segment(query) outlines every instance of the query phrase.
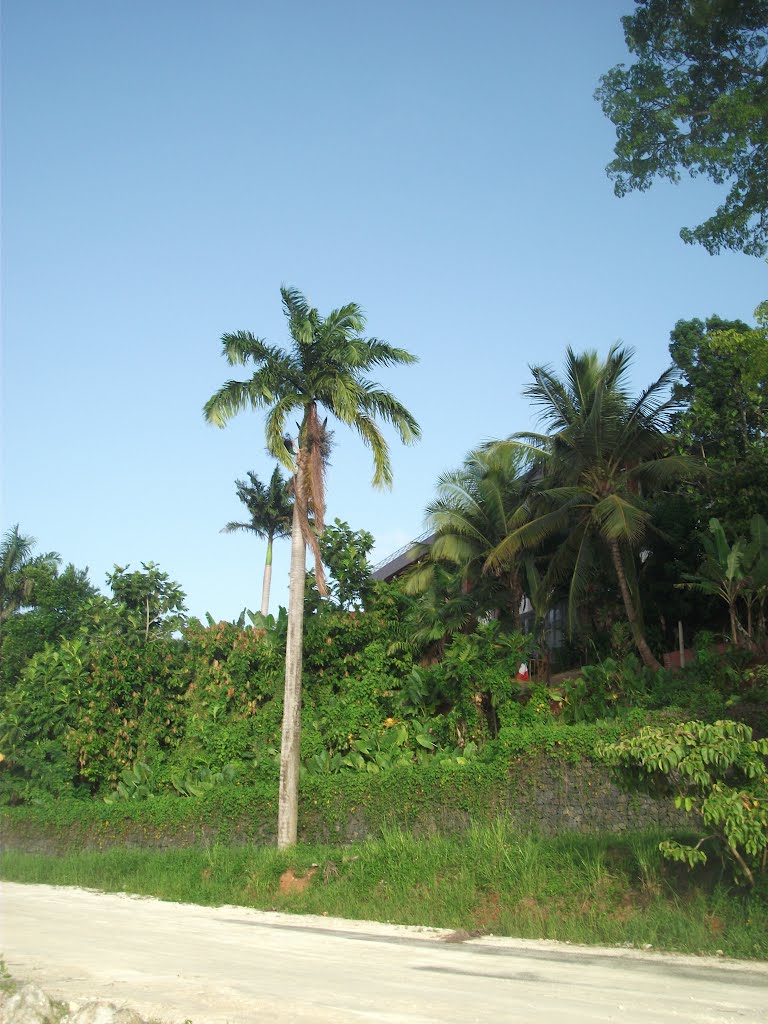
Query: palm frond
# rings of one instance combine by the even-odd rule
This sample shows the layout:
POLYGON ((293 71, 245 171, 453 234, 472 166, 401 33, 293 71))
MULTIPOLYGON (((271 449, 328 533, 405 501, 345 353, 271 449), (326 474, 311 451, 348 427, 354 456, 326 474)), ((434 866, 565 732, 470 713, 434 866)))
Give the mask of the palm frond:
POLYGON ((533 549, 563 528, 567 521, 567 511, 562 508, 556 508, 527 522, 513 530, 496 546, 486 559, 484 570, 494 570, 503 569, 514 557, 519 552, 526 549, 533 549))
POLYGON ((649 513, 617 494, 611 494, 595 504, 592 510, 592 520, 596 523, 601 535, 609 541, 615 540, 635 544, 641 539, 645 532, 650 517, 649 513))
POLYGON ((419 361, 417 356, 402 348, 395 347, 380 339, 374 338, 366 338, 363 343, 365 350, 365 360, 359 364, 361 369, 366 370, 374 366, 412 365, 419 361))
POLYGON ((297 409, 305 409, 305 397, 296 391, 284 393, 274 404, 267 415, 265 430, 268 451, 281 464, 292 473, 296 471, 293 454, 288 450, 284 439, 289 418, 297 409))
POLYGON ((418 561, 401 576, 400 580, 404 593, 414 596, 424 593, 433 583, 435 575, 435 567, 434 562, 427 560, 418 561))
POLYGON ((281 362, 285 360, 286 354, 282 349, 270 345, 265 341, 246 331, 223 334, 222 339, 223 354, 230 366, 244 365, 250 362, 257 364, 269 362, 281 362))
POLYGON ((577 616, 579 609, 583 603, 583 597, 594 574, 594 566, 593 551, 588 529, 582 528, 580 535, 575 535, 577 546, 575 558, 569 559, 571 563, 569 584, 568 588, 567 611, 568 633, 573 637, 577 627, 577 616))
POLYGON ((365 316, 360 306, 355 303, 349 303, 332 311, 324 318, 321 332, 325 340, 335 342, 342 338, 357 335, 364 331, 366 323, 365 316))
POLYGON ((207 422, 223 428, 229 420, 239 413, 249 408, 254 410, 265 407, 274 399, 270 390, 251 379, 247 381, 227 381, 204 405, 204 416, 207 422))
POLYGON ((366 382, 361 399, 360 405, 367 415, 379 418, 393 426, 404 444, 413 444, 421 437, 421 429, 416 420, 403 404, 396 399, 392 393, 374 386, 366 382))
POLYGON ((699 458, 687 455, 668 455, 664 457, 640 463, 632 467, 627 473, 628 478, 650 488, 664 487, 682 480, 705 477, 709 471, 699 458))
POLYGON ((219 532, 227 534, 242 531, 254 532, 258 535, 263 535, 262 531, 256 528, 253 523, 244 523, 229 521, 219 532))
POLYGON ((359 413, 354 418, 351 424, 366 445, 371 451, 374 463, 373 486, 380 488, 391 487, 393 478, 388 445, 373 418, 359 413))

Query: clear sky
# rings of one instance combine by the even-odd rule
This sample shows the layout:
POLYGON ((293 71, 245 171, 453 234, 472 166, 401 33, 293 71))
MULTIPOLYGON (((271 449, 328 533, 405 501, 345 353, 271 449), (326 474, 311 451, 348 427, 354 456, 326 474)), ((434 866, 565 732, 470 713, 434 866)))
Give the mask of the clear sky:
MULTIPOLYGON (((245 328, 278 344, 288 340, 278 296, 281 282, 300 288, 321 312, 354 300, 367 311, 369 333, 416 352, 420 365, 386 371, 380 378, 420 419, 424 440, 415 448, 392 447, 396 483, 390 493, 372 491, 369 452, 344 427, 338 430, 329 481, 329 514, 375 534, 379 559, 423 530, 423 511, 441 471, 454 467, 476 442, 529 427, 531 413, 521 395, 530 362, 560 365, 565 347, 606 349, 618 338, 635 349, 637 386, 651 382, 668 364, 668 336, 677 319, 713 314, 747 320, 768 291, 767 263, 738 254, 714 256, 679 241, 679 227, 698 223, 713 207, 720 192, 701 178, 618 200, 603 170, 613 154, 614 130, 592 97, 600 74, 627 57, 619 17, 634 6, 627 0, 408 0, 109 0, 3 0, 3 529, 14 524, 89 573, 100 587, 112 565, 156 560, 186 590, 192 613, 227 618, 259 605, 264 545, 247 535, 222 535, 219 528, 242 513, 233 484, 250 469, 269 477, 261 416, 247 413, 222 431, 204 424, 201 406, 231 373, 220 354, 220 334, 245 328)), ((286 601, 288 543, 279 543, 275 555, 274 601, 286 601)))

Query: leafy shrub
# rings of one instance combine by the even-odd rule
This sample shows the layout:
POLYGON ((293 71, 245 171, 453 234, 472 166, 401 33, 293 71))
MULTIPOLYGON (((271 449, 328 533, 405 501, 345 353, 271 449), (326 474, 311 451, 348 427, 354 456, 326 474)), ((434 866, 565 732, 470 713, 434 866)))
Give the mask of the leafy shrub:
POLYGON ((707 862, 702 845, 714 839, 723 860, 733 863, 737 874, 754 886, 755 871, 765 871, 768 848, 768 775, 765 758, 768 753, 768 740, 754 740, 749 726, 729 721, 710 723, 690 721, 671 726, 649 727, 601 749, 606 761, 616 768, 619 779, 627 786, 642 789, 656 796, 674 796, 676 805, 700 819, 710 832, 692 846, 667 839, 659 847, 665 857, 693 865, 707 862))
POLYGON ((62 642, 58 648, 48 646, 32 657, 16 685, 3 698, 0 731, 0 751, 2 755, 0 778, 0 801, 7 803, 23 802, 47 794, 55 796, 91 794, 79 774, 76 756, 66 739, 77 721, 88 695, 88 650, 81 637, 62 642))
POLYGON ((112 794, 104 797, 104 802, 110 804, 120 800, 141 800, 154 798, 155 794, 151 786, 152 774, 149 765, 143 762, 137 762, 134 766, 123 771, 116 787, 112 794))
POLYGON ((608 658, 596 664, 583 667, 579 676, 564 685, 563 720, 570 723, 595 721, 599 719, 615 717, 620 708, 641 703, 648 690, 649 671, 643 667, 635 656, 631 655, 620 661, 608 658))

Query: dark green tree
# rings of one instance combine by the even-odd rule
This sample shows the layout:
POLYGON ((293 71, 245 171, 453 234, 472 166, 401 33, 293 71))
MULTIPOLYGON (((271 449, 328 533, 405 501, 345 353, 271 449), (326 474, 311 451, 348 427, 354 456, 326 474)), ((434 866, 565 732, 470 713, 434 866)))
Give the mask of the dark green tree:
POLYGON ((627 46, 635 61, 627 67, 621 63, 602 76, 595 96, 618 131, 614 159, 606 168, 620 197, 634 190, 646 191, 657 177, 677 182, 684 170, 692 176, 705 175, 718 184, 730 185, 725 201, 701 225, 680 230, 683 241, 703 244, 711 254, 725 248, 763 257, 768 249, 768 0, 635 0, 635 12, 621 18, 627 46))
POLYGON ((706 531, 709 518, 717 518, 732 536, 747 535, 752 515, 768 506, 768 327, 768 304, 763 303, 756 312, 758 326, 752 327, 740 320, 725 320, 714 315, 706 320, 679 321, 671 333, 670 353, 681 374, 672 393, 681 406, 673 418, 673 429, 685 447, 700 453, 710 470, 700 486, 686 491, 687 498, 695 509, 700 531, 706 531))
POLYGON ((248 471, 249 482, 236 480, 237 495, 248 511, 249 519, 245 522, 228 522, 222 532, 248 531, 261 538, 266 538, 267 546, 263 579, 261 610, 263 616, 268 616, 272 571, 273 540, 290 536, 293 506, 293 501, 280 470, 276 465, 268 485, 259 480, 254 472, 248 471))
POLYGON ((365 319, 360 307, 352 302, 322 317, 296 289, 282 287, 281 294, 292 343, 287 351, 245 332, 223 335, 223 353, 230 366, 255 365, 254 373, 246 381, 230 380, 207 401, 203 412, 209 423, 222 427, 234 416, 245 409, 267 410, 266 435, 268 451, 292 472, 294 497, 288 626, 278 825, 278 847, 292 845, 297 841, 303 630, 307 543, 314 553, 318 589, 324 597, 327 593, 318 540, 324 529, 325 504, 324 471, 329 447, 324 411, 357 432, 373 454, 375 487, 391 485, 392 473, 388 446, 377 421, 392 425, 404 443, 414 442, 421 433, 416 420, 393 395, 366 376, 375 367, 414 363, 416 357, 381 340, 364 338, 365 319), (298 434, 292 437, 287 428, 296 415, 298 434))
POLYGON ((678 322, 670 335, 670 355, 682 374, 672 393, 682 406, 674 421, 675 428, 685 442, 700 447, 704 458, 715 456, 733 460, 743 457, 752 445, 764 446, 768 433, 768 325, 765 321, 768 308, 768 303, 758 308, 759 326, 753 328, 739 320, 729 321, 713 315, 704 322, 699 319, 678 322))

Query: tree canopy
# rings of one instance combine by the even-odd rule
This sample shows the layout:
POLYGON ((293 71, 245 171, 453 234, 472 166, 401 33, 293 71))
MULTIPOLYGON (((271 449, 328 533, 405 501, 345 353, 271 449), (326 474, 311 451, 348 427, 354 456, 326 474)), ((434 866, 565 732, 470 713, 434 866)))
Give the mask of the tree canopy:
POLYGON ((621 18, 627 46, 636 60, 628 67, 621 63, 602 76, 595 96, 618 132, 614 159, 606 168, 619 197, 635 190, 646 191, 657 177, 677 182, 683 170, 693 177, 703 174, 716 183, 730 186, 724 202, 701 225, 680 230, 683 241, 702 244, 712 254, 725 248, 763 257, 768 249, 768 0, 636 0, 636 12, 621 18))
POLYGON ((751 446, 764 443, 768 428, 768 304, 764 303, 757 311, 759 324, 755 329, 740 320, 729 321, 713 315, 705 321, 698 319, 678 321, 670 336, 670 355, 683 375, 675 385, 674 395, 684 406, 675 421, 676 429, 687 442, 701 446, 707 456, 716 455, 734 459, 743 457, 751 446))

